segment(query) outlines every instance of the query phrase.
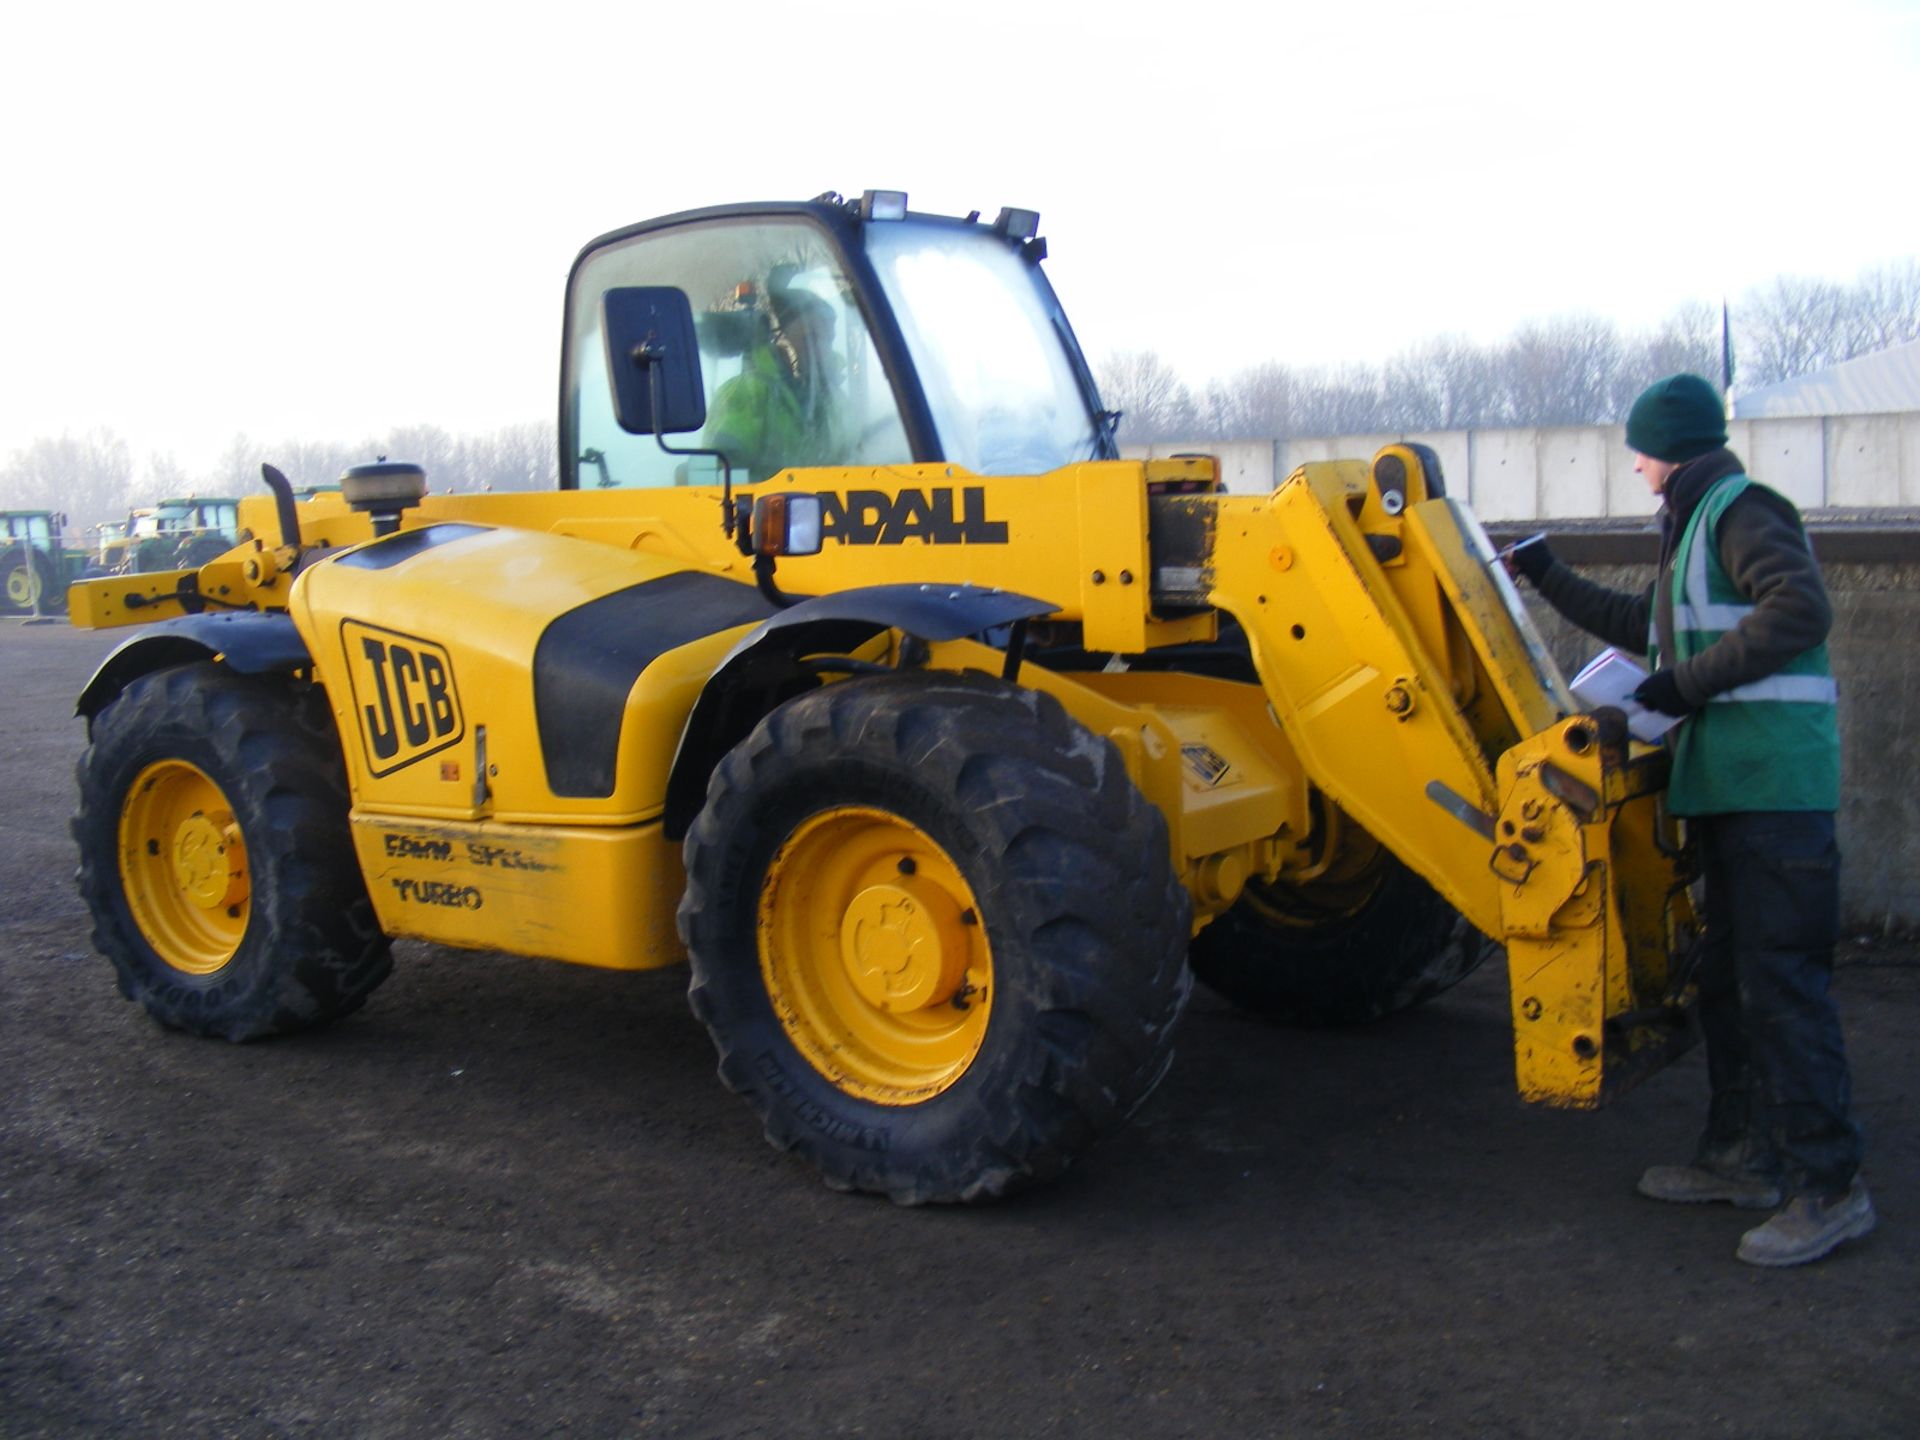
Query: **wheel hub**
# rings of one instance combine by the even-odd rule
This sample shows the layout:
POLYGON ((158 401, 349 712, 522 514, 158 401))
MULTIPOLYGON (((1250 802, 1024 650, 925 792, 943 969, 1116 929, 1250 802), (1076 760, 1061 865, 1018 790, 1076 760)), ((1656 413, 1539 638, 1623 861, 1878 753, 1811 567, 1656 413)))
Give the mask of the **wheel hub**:
POLYGON ((937 887, 905 877, 898 882, 876 884, 860 892, 848 905, 841 923, 840 942, 842 960, 857 991, 869 1003, 889 1012, 903 1012, 941 1004, 951 999, 964 979, 968 951, 958 906, 937 887))
POLYGON ((236 903, 244 893, 244 869, 238 831, 230 815, 210 816, 204 812, 196 812, 181 823, 175 834, 172 857, 176 882, 190 902, 203 910, 224 909, 236 903))
POLYGON ((17 606, 29 606, 37 601, 40 587, 39 578, 30 566, 22 565, 9 576, 7 582, 7 595, 10 602, 17 606))

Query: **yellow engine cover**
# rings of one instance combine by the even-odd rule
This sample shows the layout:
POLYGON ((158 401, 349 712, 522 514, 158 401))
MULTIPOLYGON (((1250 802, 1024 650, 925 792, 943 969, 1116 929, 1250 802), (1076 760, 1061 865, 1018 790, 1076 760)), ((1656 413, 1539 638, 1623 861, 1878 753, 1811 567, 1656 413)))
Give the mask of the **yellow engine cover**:
POLYGON ((678 846, 664 840, 659 822, 671 763, 690 710, 721 657, 772 609, 753 587, 672 560, 543 532, 450 523, 411 530, 323 560, 300 574, 290 605, 335 715, 352 785, 354 840, 381 925, 391 934, 623 968, 668 964, 682 956, 672 925, 682 881, 678 846))
POLYGON ((663 558, 541 532, 453 523, 410 530, 322 561, 303 573, 292 595, 292 613, 327 689, 346 752, 356 809, 397 816, 530 824, 635 824, 658 816, 679 735, 705 681, 732 643, 772 610, 753 587, 663 558))

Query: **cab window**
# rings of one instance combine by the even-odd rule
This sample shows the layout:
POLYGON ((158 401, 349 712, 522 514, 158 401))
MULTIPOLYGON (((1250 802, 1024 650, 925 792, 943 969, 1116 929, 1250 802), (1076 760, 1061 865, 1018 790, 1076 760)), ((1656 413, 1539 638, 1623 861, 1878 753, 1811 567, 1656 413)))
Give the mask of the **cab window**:
POLYGON ((651 436, 623 432, 614 416, 602 330, 601 297, 610 287, 669 284, 686 292, 694 309, 708 419, 702 432, 667 437, 675 449, 700 448, 724 451, 737 483, 752 483, 794 466, 859 466, 908 462, 912 456, 892 387, 850 286, 821 233, 803 221, 724 221, 645 234, 611 245, 582 262, 571 298, 565 401, 570 430, 565 468, 581 489, 719 484, 722 472, 712 457, 665 454, 651 436))

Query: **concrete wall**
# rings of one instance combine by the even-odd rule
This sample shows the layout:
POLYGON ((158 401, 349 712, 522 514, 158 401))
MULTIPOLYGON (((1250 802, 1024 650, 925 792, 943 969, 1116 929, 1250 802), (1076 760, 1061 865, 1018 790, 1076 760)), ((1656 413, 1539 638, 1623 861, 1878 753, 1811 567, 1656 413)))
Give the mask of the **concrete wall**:
MULTIPOLYGON (((1623 426, 1552 427, 1341 436, 1309 439, 1182 443, 1126 447, 1126 454, 1144 459, 1191 451, 1218 455, 1229 489, 1237 493, 1266 493, 1302 462, 1339 458, 1368 458, 1383 444, 1405 439, 1429 445, 1439 455, 1451 494, 1465 495, 1483 521, 1648 516, 1655 507, 1624 443, 1623 426)), ((1920 507, 1920 411, 1896 414, 1731 421, 1728 444, 1746 461, 1751 474, 1805 507, 1920 507)))
MULTIPOLYGON (((1920 603, 1920 563, 1830 564, 1823 568, 1836 615, 1828 646, 1841 695, 1840 718, 1843 771, 1842 800, 1837 820, 1842 851, 1842 907, 1849 935, 1920 930, 1920 787, 1913 772, 1920 750, 1920 603)), ((1602 648, 1599 642, 1566 624, 1528 592, 1530 607, 1562 668, 1570 673, 1602 648)), ((1652 582, 1652 566, 1576 567, 1593 580, 1619 589, 1643 590, 1652 582)))

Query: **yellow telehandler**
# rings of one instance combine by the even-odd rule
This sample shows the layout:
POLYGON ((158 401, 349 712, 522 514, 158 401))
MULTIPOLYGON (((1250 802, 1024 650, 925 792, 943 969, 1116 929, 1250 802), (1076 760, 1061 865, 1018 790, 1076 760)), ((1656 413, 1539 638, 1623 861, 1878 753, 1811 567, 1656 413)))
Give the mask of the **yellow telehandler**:
POLYGON ((685 212, 598 238, 574 263, 566 289, 557 492, 430 495, 417 467, 381 461, 302 502, 276 470, 242 507, 240 543, 194 568, 75 585, 75 624, 147 626, 106 660, 78 700, 89 727, 74 828, 95 939, 126 992, 164 1025, 239 1041, 322 1023, 355 1010, 388 973, 390 936, 636 970, 690 961, 692 1006, 773 1143, 804 1155, 830 1184, 912 1203, 985 1199, 1053 1175, 1138 1106, 1165 1071, 1192 976, 1254 1010, 1314 1022, 1363 1021, 1437 994, 1497 944, 1510 966, 1518 1086, 1528 1100, 1591 1107, 1688 1043, 1689 859, 1663 809, 1665 753, 1631 741, 1620 712, 1581 713, 1478 525, 1420 445, 1300 468, 1269 496, 1225 494, 1212 458, 1127 461, 1053 290, 1032 211, 948 217, 912 212, 898 191, 685 212))

